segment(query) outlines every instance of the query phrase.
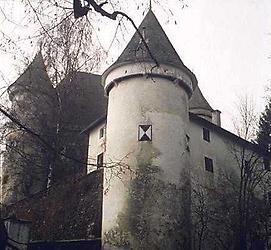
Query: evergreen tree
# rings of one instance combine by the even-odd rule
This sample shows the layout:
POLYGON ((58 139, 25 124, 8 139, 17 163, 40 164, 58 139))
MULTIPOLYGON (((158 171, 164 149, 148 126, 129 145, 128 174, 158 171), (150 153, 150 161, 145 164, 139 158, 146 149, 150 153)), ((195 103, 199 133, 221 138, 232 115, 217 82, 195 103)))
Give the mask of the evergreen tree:
POLYGON ((262 112, 259 123, 259 128, 257 136, 257 141, 260 146, 267 151, 270 151, 271 139, 271 100, 268 101, 270 102, 266 105, 265 110, 266 111, 262 112))

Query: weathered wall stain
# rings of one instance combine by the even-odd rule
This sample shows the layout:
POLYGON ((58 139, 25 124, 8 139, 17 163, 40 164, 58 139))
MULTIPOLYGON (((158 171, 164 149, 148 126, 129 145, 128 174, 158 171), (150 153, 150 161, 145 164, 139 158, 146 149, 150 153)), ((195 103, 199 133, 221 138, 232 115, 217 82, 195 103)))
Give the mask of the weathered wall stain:
POLYGON ((185 200, 187 189, 187 185, 178 185, 163 181, 163 172, 159 166, 152 165, 153 156, 143 163, 141 159, 135 174, 135 178, 131 182, 129 190, 129 195, 127 201, 127 209, 118 215, 117 225, 105 234, 105 242, 112 246, 130 249, 188 249, 189 245, 189 236, 186 229, 188 225, 187 218, 185 213, 187 204, 185 200))

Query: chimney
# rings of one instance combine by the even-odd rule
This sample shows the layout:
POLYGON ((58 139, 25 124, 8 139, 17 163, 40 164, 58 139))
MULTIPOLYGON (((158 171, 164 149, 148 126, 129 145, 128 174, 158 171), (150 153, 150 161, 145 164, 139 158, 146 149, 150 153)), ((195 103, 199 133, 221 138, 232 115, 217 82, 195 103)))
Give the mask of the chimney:
POLYGON ((216 124, 216 125, 221 127, 221 119, 220 117, 221 111, 217 110, 214 110, 212 113, 212 123, 216 124))

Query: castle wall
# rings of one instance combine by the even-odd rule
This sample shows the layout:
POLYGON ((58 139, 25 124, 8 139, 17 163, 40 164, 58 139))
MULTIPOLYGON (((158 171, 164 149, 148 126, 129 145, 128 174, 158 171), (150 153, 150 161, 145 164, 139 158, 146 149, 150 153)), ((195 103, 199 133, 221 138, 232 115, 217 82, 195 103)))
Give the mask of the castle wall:
POLYGON ((97 158, 99 154, 105 153, 106 148, 106 144, 105 140, 106 136, 106 128, 105 130, 106 125, 105 123, 101 123, 92 130, 90 131, 89 136, 88 156, 88 160, 87 173, 89 173, 96 170, 97 168, 97 158), (103 136, 101 136, 101 129, 103 129, 103 136))
POLYGON ((231 138, 225 134, 219 133, 206 124, 201 124, 190 119, 189 129, 189 133, 190 139, 189 143, 191 159, 191 169, 195 174, 195 176, 200 176, 204 178, 208 178, 213 180, 214 184, 218 182, 222 175, 230 172, 231 170, 237 174, 240 170, 240 160, 242 156, 242 150, 244 150, 244 159, 247 160, 254 156, 260 159, 258 163, 263 165, 263 157, 260 153, 253 151, 249 142, 246 142, 240 138, 233 136, 236 138, 231 138), (207 157, 213 160, 213 171, 212 173, 205 170, 205 166, 204 157, 207 157), (203 139, 203 128, 208 129, 210 133, 210 142, 203 139))
POLYGON ((218 135, 213 131, 207 128, 210 132, 210 142, 203 139, 203 128, 206 128, 206 126, 197 124, 192 121, 189 126, 190 130, 189 134, 190 138, 190 142, 189 144, 191 151, 191 169, 195 174, 195 176, 199 176, 205 178, 211 179, 213 181, 217 179, 219 172, 219 168, 224 168, 225 164, 233 161, 233 156, 230 155, 229 150, 229 142, 226 142, 226 137, 224 140, 218 135), (205 170, 205 166, 204 157, 207 157, 213 160, 214 168, 213 172, 209 172, 205 170))

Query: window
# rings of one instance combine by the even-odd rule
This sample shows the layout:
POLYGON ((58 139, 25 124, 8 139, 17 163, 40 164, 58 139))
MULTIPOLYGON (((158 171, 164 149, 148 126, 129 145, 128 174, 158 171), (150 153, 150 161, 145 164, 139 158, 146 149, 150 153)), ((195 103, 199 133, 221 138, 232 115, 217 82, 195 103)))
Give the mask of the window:
POLYGON ((139 125, 138 128, 138 141, 152 141, 152 125, 139 125))
POLYGON ((266 171, 270 171, 270 163, 269 159, 264 158, 263 160, 264 168, 266 171))
POLYGON ((98 155, 97 158, 97 169, 103 167, 103 153, 102 153, 98 155))
POLYGON ((99 139, 103 138, 104 137, 105 127, 102 127, 99 132, 99 139))
POLYGON ((189 143, 190 139, 189 135, 186 134, 186 149, 189 153, 190 151, 189 143))
POLYGON ((203 129, 203 139, 208 142, 210 142, 210 131, 208 129, 204 128, 203 129))
POLYGON ((213 160, 207 157, 205 157, 205 170, 211 172, 213 172, 213 160))

